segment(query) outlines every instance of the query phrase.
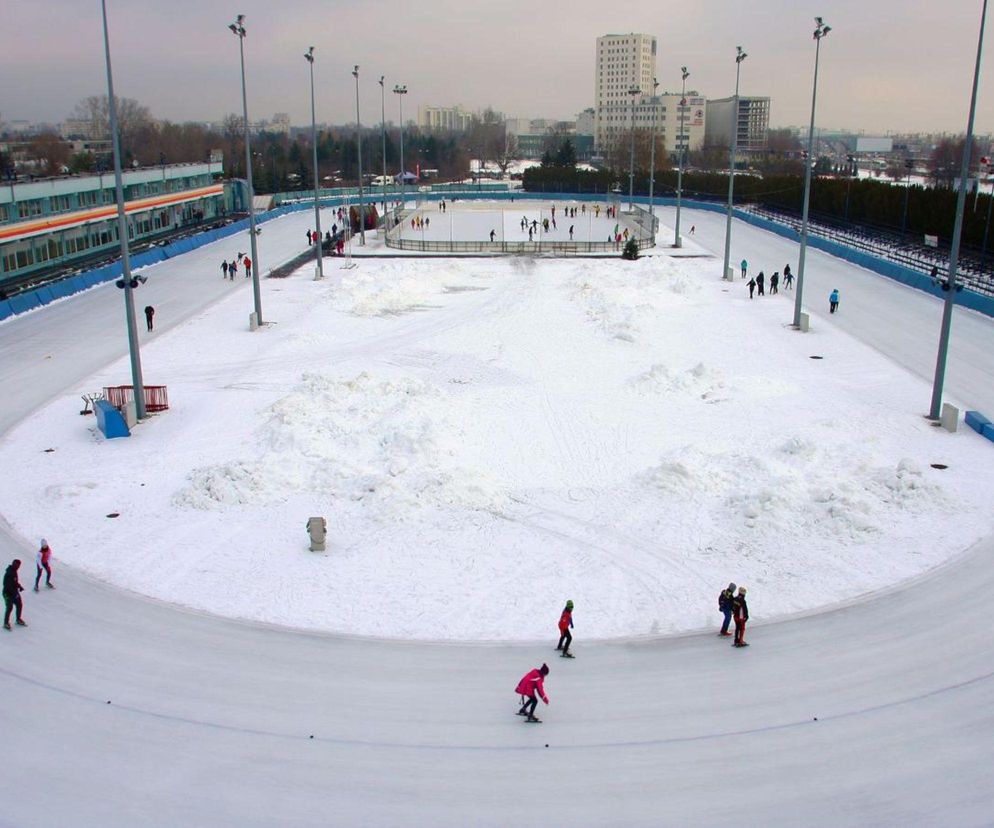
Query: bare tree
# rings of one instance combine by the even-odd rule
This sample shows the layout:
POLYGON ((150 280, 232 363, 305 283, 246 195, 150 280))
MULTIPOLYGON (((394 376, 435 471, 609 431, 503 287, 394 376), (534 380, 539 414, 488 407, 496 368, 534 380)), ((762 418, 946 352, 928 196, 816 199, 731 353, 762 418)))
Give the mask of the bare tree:
POLYGON ((50 131, 40 133, 31 140, 28 149, 28 154, 30 158, 38 163, 41 172, 45 175, 59 175, 68 171, 68 164, 71 154, 71 147, 55 133, 50 131))
MULTIPOLYGON (((133 99, 116 97, 117 121, 122 154, 125 158, 137 155, 138 138, 140 131, 153 123, 148 108, 133 99)), ((96 138, 110 138, 109 100, 106 95, 88 96, 76 104, 71 117, 86 124, 89 137, 96 138)))

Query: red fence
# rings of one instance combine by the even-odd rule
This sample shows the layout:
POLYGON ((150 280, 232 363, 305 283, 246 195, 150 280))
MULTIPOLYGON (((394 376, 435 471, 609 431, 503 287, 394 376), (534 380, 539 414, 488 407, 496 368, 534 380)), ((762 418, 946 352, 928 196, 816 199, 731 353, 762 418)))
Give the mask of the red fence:
MULTIPOLYGON (((145 404, 147 412, 154 412, 163 411, 169 408, 167 386, 160 386, 144 385, 145 404)), ((133 400, 133 386, 129 385, 104 387, 103 391, 105 399, 112 405, 119 410, 123 409, 127 402, 133 400)))

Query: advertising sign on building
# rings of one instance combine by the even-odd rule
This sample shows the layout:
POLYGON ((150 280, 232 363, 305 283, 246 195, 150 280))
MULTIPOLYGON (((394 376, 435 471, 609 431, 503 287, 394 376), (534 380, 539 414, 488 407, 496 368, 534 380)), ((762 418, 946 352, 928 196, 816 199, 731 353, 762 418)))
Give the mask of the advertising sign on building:
POLYGON ((699 127, 704 125, 705 111, 705 99, 701 97, 688 98, 688 104, 690 108, 690 116, 689 125, 699 127))

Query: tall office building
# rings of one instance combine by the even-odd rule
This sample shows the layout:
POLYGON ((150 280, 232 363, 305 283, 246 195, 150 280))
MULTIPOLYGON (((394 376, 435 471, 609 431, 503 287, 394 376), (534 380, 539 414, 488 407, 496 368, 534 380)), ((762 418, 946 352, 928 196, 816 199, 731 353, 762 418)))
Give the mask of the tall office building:
POLYGON ((595 115, 595 145, 601 152, 626 129, 621 110, 625 104, 631 105, 631 89, 638 88, 644 96, 651 95, 657 55, 657 41, 655 37, 647 34, 630 33, 618 35, 606 35, 596 39, 595 115))

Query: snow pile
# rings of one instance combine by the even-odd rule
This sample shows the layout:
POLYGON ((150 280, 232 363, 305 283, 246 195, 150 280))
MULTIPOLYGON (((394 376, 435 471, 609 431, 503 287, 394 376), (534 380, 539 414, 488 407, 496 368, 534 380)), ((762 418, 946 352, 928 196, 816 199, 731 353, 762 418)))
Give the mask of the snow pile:
POLYGON ((359 500, 378 517, 394 516, 407 510, 430 507, 500 512, 508 502, 507 494, 479 473, 458 467, 456 425, 433 416, 440 396, 439 390, 415 379, 378 379, 365 372, 345 381, 315 373, 304 374, 298 390, 274 403, 257 442, 263 452, 257 461, 240 459, 193 469, 189 484, 175 494, 172 501, 179 507, 214 509, 235 505, 272 503, 296 492, 316 492, 329 499, 359 500))
POLYGON ((723 373, 720 369, 710 367, 699 361, 696 365, 673 374, 666 365, 661 363, 654 364, 649 370, 634 378, 630 384, 638 393, 659 394, 676 392, 691 395, 710 402, 718 401, 722 396, 726 385, 723 373))
POLYGON ((429 268, 420 263, 403 269, 395 266, 384 273, 373 275, 364 270, 354 269, 347 272, 334 296, 334 308, 359 316, 373 316, 404 313, 423 306, 444 290, 446 284, 452 280, 452 275, 446 267, 429 268))
POLYGON ((613 262, 608 266, 586 263, 570 284, 572 298, 583 306, 588 317, 610 337, 629 342, 637 342, 647 322, 685 304, 685 297, 695 295, 700 289, 698 284, 678 269, 671 260, 659 258, 646 258, 633 262, 613 262))

